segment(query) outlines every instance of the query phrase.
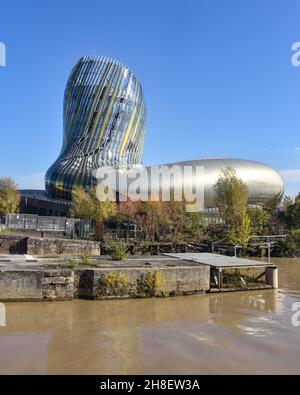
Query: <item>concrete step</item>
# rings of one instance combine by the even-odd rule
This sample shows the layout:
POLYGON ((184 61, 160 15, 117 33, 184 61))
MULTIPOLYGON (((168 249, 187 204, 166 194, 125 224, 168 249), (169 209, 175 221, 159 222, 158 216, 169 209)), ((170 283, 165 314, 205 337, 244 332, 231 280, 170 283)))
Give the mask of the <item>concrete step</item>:
POLYGON ((17 254, 12 254, 10 255, 0 255, 0 263, 11 262, 11 263, 28 262, 37 262, 37 259, 34 257, 30 255, 25 254, 21 255, 17 254))

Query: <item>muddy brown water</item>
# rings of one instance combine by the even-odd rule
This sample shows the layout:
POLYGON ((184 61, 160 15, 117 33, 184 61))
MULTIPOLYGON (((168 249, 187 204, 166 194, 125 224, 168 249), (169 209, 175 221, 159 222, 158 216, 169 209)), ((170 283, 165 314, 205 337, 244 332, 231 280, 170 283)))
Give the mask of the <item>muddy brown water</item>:
POLYGON ((0 320, 0 332, 0 374, 225 374, 229 373, 246 374, 300 374, 300 326, 292 325, 293 304, 300 301, 300 259, 273 259, 279 268, 279 290, 270 290, 190 296, 160 299, 56 302, 38 303, 5 303, 6 317, 0 320))

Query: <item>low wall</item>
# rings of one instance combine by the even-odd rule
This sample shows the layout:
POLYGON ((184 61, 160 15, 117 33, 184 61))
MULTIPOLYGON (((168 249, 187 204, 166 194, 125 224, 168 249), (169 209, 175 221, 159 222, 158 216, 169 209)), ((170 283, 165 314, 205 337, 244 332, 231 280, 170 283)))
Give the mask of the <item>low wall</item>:
POLYGON ((27 254, 34 255, 58 255, 62 254, 79 255, 83 254, 84 252, 88 252, 92 255, 100 255, 100 250, 99 243, 97 242, 83 240, 55 238, 36 238, 28 237, 27 240, 27 254))
POLYGON ((131 268, 121 269, 117 268, 97 269, 93 270, 93 274, 89 281, 92 286, 90 289, 90 296, 94 299, 102 299, 114 297, 141 297, 164 296, 170 296, 196 293, 209 290, 210 286, 210 271, 208 266, 198 266, 189 267, 178 267, 168 268, 166 267, 154 268, 150 270, 138 268, 131 268))
POLYGON ((57 270, 10 270, 0 271, 0 300, 7 301, 32 301, 55 300, 72 300, 74 291, 74 274, 72 270, 64 269, 57 270))
POLYGON ((25 301, 34 300, 70 300, 78 298, 92 299, 127 298, 183 295, 203 292, 209 290, 210 283, 210 271, 208 266, 198 266, 189 267, 164 267, 148 269, 140 268, 123 268, 77 269, 11 270, 0 270, 0 300, 5 301, 21 300, 25 301))
POLYGON ((26 254, 27 252, 27 238, 23 236, 19 235, 0 235, 0 254, 26 254))
POLYGON ((48 237, 40 238, 42 237, 30 237, 22 235, 0 235, 0 254, 19 254, 42 255, 61 255, 59 254, 81 255, 85 252, 88 252, 92 255, 100 255, 100 244, 96 242, 84 240, 62 238, 48 237))

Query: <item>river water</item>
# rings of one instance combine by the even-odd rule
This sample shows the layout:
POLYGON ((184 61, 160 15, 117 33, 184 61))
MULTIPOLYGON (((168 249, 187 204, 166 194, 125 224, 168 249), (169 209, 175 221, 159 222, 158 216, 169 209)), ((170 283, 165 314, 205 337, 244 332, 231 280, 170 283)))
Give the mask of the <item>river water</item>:
MULTIPOLYGON (((293 304, 300 301, 300 259, 273 259, 279 268, 279 290, 270 290, 190 296, 161 299, 154 299, 28 303, 5 303, 6 322, 2 319, 0 330, 0 374, 220 374, 261 374, 300 374, 300 326, 292 326, 293 304)), ((300 323, 300 317, 293 320, 300 323)))

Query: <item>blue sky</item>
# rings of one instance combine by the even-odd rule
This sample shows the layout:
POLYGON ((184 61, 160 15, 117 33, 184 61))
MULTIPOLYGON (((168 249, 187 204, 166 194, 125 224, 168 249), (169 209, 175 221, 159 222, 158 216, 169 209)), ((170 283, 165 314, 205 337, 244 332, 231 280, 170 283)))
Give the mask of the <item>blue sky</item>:
POLYGON ((0 10, 0 41, 6 44, 7 67, 0 67, 0 175, 10 175, 24 188, 42 187, 43 174, 56 158, 60 150, 62 138, 62 104, 64 88, 72 67, 79 57, 89 54, 107 55, 116 58, 131 68, 142 83, 146 100, 148 116, 144 156, 144 164, 156 164, 207 156, 227 156, 262 161, 282 172, 286 182, 286 192, 293 195, 300 190, 300 69, 291 65, 291 44, 300 40, 300 0, 243 0, 130 0, 98 1, 94 0, 26 1, 2 0, 0 10))

